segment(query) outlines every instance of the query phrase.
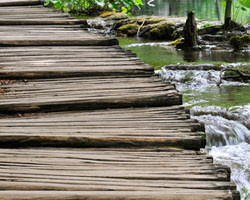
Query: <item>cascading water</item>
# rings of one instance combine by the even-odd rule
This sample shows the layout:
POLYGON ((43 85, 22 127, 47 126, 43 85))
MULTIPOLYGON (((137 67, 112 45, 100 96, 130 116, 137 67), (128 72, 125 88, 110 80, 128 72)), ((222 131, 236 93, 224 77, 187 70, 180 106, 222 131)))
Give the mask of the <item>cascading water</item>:
POLYGON ((156 72, 161 75, 164 80, 174 82, 179 90, 184 94, 184 105, 191 108, 191 117, 197 119, 205 124, 207 145, 205 151, 214 157, 214 162, 230 166, 232 173, 231 179, 236 183, 239 191, 241 191, 241 196, 242 200, 250 199, 250 158, 250 130, 250 98, 246 98, 243 103, 240 95, 245 96, 249 94, 250 88, 248 84, 223 81, 219 88, 217 84, 220 80, 220 71, 208 70, 170 70, 164 69, 156 72))

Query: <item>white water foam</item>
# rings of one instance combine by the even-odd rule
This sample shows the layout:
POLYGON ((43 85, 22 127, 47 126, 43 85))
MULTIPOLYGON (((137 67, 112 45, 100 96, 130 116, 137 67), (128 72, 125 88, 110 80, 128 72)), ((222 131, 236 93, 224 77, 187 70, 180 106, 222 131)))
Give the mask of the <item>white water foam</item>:
MULTIPOLYGON (((220 71, 210 70, 206 71, 202 70, 173 70, 163 69, 155 72, 155 73, 160 75, 161 76, 163 80, 170 81, 176 84, 179 90, 184 90, 188 87, 190 89, 201 90, 205 89, 210 86, 216 86, 220 81, 220 71)), ((249 85, 248 83, 236 82, 222 80, 222 83, 219 85, 238 85, 236 86, 245 85, 249 85)))
POLYGON ((219 164, 228 165, 231 169, 231 180, 236 183, 238 191, 242 192, 241 193, 241 199, 244 200, 249 200, 250 198, 250 148, 250 144, 243 142, 236 145, 230 145, 218 147, 213 146, 211 149, 209 154, 213 156, 214 160, 214 163, 219 164))
POLYGON ((135 47, 150 46, 157 46, 166 45, 170 43, 171 42, 156 42, 152 43, 154 42, 151 42, 147 43, 135 43, 127 45, 122 46, 125 48, 135 47))

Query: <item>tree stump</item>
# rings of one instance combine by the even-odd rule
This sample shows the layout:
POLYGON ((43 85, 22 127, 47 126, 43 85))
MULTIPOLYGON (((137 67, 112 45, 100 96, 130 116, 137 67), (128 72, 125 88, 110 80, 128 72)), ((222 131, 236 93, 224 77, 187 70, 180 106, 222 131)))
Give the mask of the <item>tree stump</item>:
POLYGON ((188 48, 192 49, 193 48, 197 46, 197 42, 198 38, 197 33, 197 25, 195 19, 195 13, 193 11, 189 11, 188 14, 188 18, 187 18, 185 26, 183 30, 184 37, 184 41, 183 46, 185 49, 188 48))
POLYGON ((227 0, 225 14, 224 29, 226 30, 230 28, 231 26, 231 10, 232 0, 227 0))

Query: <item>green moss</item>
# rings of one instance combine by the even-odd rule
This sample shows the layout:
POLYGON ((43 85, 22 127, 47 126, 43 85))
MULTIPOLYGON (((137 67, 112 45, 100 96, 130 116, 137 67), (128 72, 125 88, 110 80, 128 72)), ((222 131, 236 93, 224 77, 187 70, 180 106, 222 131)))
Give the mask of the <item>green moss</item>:
POLYGON ((156 24, 165 20, 167 20, 163 17, 159 17, 153 16, 150 17, 140 16, 139 17, 135 17, 130 19, 129 23, 135 23, 135 22, 139 24, 140 26, 144 21, 144 25, 152 24, 156 24))
POLYGON ((137 24, 125 24, 127 25, 122 25, 122 26, 118 28, 118 32, 121 34, 126 34, 128 36, 132 36, 136 35, 138 30, 140 26, 137 24))
POLYGON ((172 35, 174 30, 174 24, 172 23, 166 22, 162 22, 152 27, 152 29, 150 31, 150 39, 155 39, 159 40, 164 39, 168 39, 166 40, 172 39, 172 35))
POLYGON ((178 45, 183 43, 184 41, 184 39, 182 38, 180 38, 166 45, 167 46, 171 46, 176 47, 178 45))
POLYGON ((250 74, 250 64, 248 65, 241 65, 236 68, 242 72, 242 73, 246 74, 250 74))
POLYGON ((222 26, 208 26, 206 27, 200 27, 202 28, 198 30, 198 34, 200 35, 207 34, 216 34, 217 32, 222 30, 222 26))
POLYGON ((74 14, 70 15, 74 17, 77 19, 90 19, 91 17, 85 14, 77 15, 72 15, 74 14))
POLYGON ((225 71, 225 75, 228 76, 238 76, 240 74, 238 73, 237 72, 228 70, 229 71, 225 71))
POLYGON ((241 43, 245 44, 250 43, 250 35, 245 35, 241 36, 240 40, 241 38, 241 43))
POLYGON ((108 17, 107 16, 107 20, 115 20, 116 21, 126 19, 128 18, 128 15, 124 13, 118 14, 120 13, 113 15, 112 15, 108 17))
POLYGON ((241 45, 240 38, 240 36, 238 35, 231 37, 230 42, 231 45, 235 47, 233 48, 239 49, 241 45))
POLYGON ((240 37, 241 36, 237 35, 232 37, 231 36, 230 43, 233 47, 234 46, 235 49, 239 49, 241 47, 248 46, 246 45, 250 44, 250 36, 248 35, 244 35, 240 37))

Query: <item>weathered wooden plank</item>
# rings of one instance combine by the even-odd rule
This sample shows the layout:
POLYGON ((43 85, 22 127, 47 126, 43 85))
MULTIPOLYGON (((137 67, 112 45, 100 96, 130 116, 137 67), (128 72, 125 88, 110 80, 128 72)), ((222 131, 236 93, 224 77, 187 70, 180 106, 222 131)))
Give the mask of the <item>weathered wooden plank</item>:
POLYGON ((50 71, 49 68, 43 68, 43 70, 37 71, 37 70, 32 71, 31 69, 25 70, 19 71, 21 70, 15 71, 16 70, 3 71, 3 69, 0 73, 0 76, 4 79, 24 79, 53 78, 57 78, 78 77, 83 77, 96 76, 96 74, 100 74, 101 76, 120 77, 124 78, 129 77, 148 77, 152 76, 152 70, 138 69, 120 69, 109 67, 108 69, 104 70, 100 68, 89 70, 83 68, 75 67, 74 69, 70 68, 59 69, 57 68, 53 68, 53 71, 50 71))
POLYGON ((60 191, 62 192, 54 191, 32 191, 34 192, 28 191, 4 191, 0 192, 0 198, 4 200, 6 199, 11 200, 29 199, 30 200, 44 199, 49 200, 64 200, 91 199, 100 200, 107 199, 111 200, 122 199, 134 199, 147 200, 151 199, 158 200, 177 200, 182 199, 191 200, 195 199, 199 200, 206 199, 214 200, 223 199, 232 199, 233 195, 231 191, 224 190, 220 191, 216 190, 202 190, 198 191, 198 193, 194 190, 177 190, 173 193, 172 189, 167 189, 164 191, 127 191, 129 192, 117 191, 113 192, 107 191, 92 192, 84 191, 60 191))
MULTIPOLYGON (((96 191, 100 190, 131 191, 137 191, 138 189, 136 184, 131 183, 119 183, 118 181, 114 183, 113 181, 108 182, 104 182, 92 180, 92 185, 89 185, 89 181, 81 181, 81 185, 79 180, 69 184, 69 180, 62 180, 62 182, 54 183, 46 183, 40 182, 35 183, 31 181, 32 183, 28 182, 24 182, 20 181, 16 182, 7 181, 5 182, 1 182, 0 190, 15 190, 24 191, 44 190, 46 191, 51 190, 64 191, 66 187, 69 191, 96 191)), ((228 188, 234 190, 235 190, 235 186, 233 183, 219 182, 213 185, 213 182, 209 181, 204 182, 200 181, 189 181, 191 182, 183 181, 179 182, 175 181, 163 182, 162 180, 162 185, 165 185, 161 187, 160 186, 161 183, 157 184, 146 184, 140 183, 140 191, 163 191, 167 188, 182 188, 189 189, 193 188, 194 189, 213 190, 217 190, 221 188, 228 188), (230 187, 231 184, 231 188, 230 187)))
MULTIPOLYGON (((76 19, 73 17, 71 17, 71 15, 67 13, 55 12, 46 12, 42 11, 39 12, 40 9, 36 11, 33 10, 35 9, 32 9, 33 13, 27 12, 26 8, 24 11, 20 10, 21 11, 11 9, 11 10, 5 7, 5 9, 1 9, 0 7, 1 15, 2 16, 1 19, 3 20, 14 19, 21 20, 19 19, 24 19, 49 18, 57 18, 66 19, 66 17, 72 19, 76 19), (12 13, 15 12, 14 14, 12 13)), ((15 27, 11 27, 9 28, 13 28, 15 27)), ((37 27, 32 27, 35 28, 37 27)))
MULTIPOLYGON (((204 131, 204 127, 195 120, 188 119, 185 114, 182 118, 177 118, 170 113, 172 118, 168 117, 170 109, 164 107, 162 108, 155 108, 154 110, 145 108, 118 110, 108 110, 83 112, 79 113, 56 113, 52 115, 45 114, 41 115, 28 116, 23 118, 16 118, 2 119, 0 134, 0 144, 2 147, 31 146, 56 146, 79 147, 100 147, 143 146, 176 146, 189 149, 199 149, 205 144, 200 135, 197 131, 204 131), (161 113, 156 112, 158 109, 161 113), (10 134, 9 130, 12 130, 10 134)), ((178 111, 178 106, 171 109, 178 111)), ((181 111, 185 113, 185 109, 181 111)))
POLYGON ((102 97, 95 96, 84 98, 84 94, 71 97, 69 96, 62 97, 58 97, 53 94, 39 98, 40 97, 26 98, 17 99, 14 101, 5 101, 0 103, 0 109, 2 113, 25 112, 57 111, 85 109, 100 109, 113 108, 132 107, 159 106, 165 106, 176 105, 181 104, 181 95, 175 90, 170 91, 138 93, 133 94, 129 93, 121 95, 111 96, 100 96, 102 97))
POLYGON ((87 46, 81 46, 79 50, 77 49, 69 49, 69 51, 65 51, 59 50, 53 51, 47 50, 49 51, 43 50, 39 51, 37 47, 37 50, 32 50, 31 52, 24 49, 20 51, 9 51, 5 48, 0 48, 0 59, 4 58, 15 57, 16 55, 16 58, 22 57, 26 58, 36 56, 40 58, 44 56, 52 57, 61 56, 67 56, 84 57, 92 58, 94 57, 98 58, 99 57, 108 58, 112 57, 116 58, 121 57, 134 57, 137 55, 131 52, 112 48, 108 49, 105 50, 105 48, 101 49, 89 48, 85 49, 83 48, 87 46), (4 49, 6 51, 1 51, 4 49))
POLYGON ((109 38, 111 39, 105 38, 101 39, 97 38, 98 39, 88 38, 77 39, 63 38, 65 39, 60 38, 56 39, 52 39, 44 38, 45 39, 30 38, 25 40, 21 39, 18 40, 18 39, 7 40, 3 38, 1 39, 0 40, 0 46, 47 46, 71 46, 75 45, 82 46, 101 46, 114 45, 118 45, 118 40, 114 38, 109 38))
POLYGON ((98 74, 107 76, 111 75, 122 76, 134 75, 138 76, 145 75, 147 76, 153 74, 154 67, 143 64, 139 59, 134 57, 135 55, 129 51, 125 51, 115 46, 112 48, 105 48, 100 51, 100 47, 71 47, 68 53, 66 53, 65 46, 60 49, 55 47, 43 47, 34 50, 34 47, 20 48, 20 53, 18 49, 13 52, 13 48, 5 47, 0 55, 1 67, 1 77, 7 79, 31 78, 56 77, 79 76, 92 76, 98 74))
POLYGON ((34 5, 39 5, 43 3, 43 0, 1 0, 0 5, 0 7, 9 6, 19 6, 34 5))
POLYGON ((82 24, 86 25, 86 21, 84 20, 80 21, 82 20, 66 19, 61 19, 63 20, 57 19, 46 19, 42 18, 42 20, 36 19, 21 19, 17 20, 13 19, 14 20, 9 19, 3 20, 5 19, 0 19, 0 25, 67 25, 82 24))
POLYGON ((20 52, 24 51, 26 52, 39 51, 37 52, 44 51, 54 51, 54 53, 59 52, 72 52, 79 51, 77 52, 88 51, 96 51, 94 50, 101 51, 119 51, 132 52, 129 50, 125 50, 120 47, 121 46, 115 45, 113 46, 74 46, 69 46, 71 47, 65 46, 60 47, 56 46, 50 46, 28 47, 2 47, 0 48, 0 52, 20 52))
POLYGON ((30 112, 38 111, 43 109, 47 110, 56 111, 56 109, 64 109, 68 110, 74 108, 73 110, 82 108, 86 109, 97 108, 128 107, 134 106, 135 107, 140 107, 152 105, 162 106, 169 105, 176 105, 181 104, 181 96, 179 92, 175 90, 175 86, 164 83, 158 82, 156 77, 150 78, 136 78, 132 79, 128 78, 108 78, 110 79, 101 78, 97 79, 93 78, 66 79, 45 80, 35 81, 35 80, 28 82, 29 81, 13 83, 3 82, 1 88, 2 92, 0 96, 2 100, 0 103, 1 112, 27 112, 30 108, 30 112))
MULTIPOLYGON (((100 54, 97 55, 96 56, 94 52, 91 56, 89 54, 85 55, 76 55, 73 57, 70 55, 64 55, 63 57, 59 56, 50 55, 46 56, 20 56, 11 58, 11 60, 8 58, 1 58, 0 56, 0 61, 2 65, 11 64, 13 65, 17 63, 14 62, 23 63, 31 63, 29 62, 37 63, 42 62, 47 63, 68 62, 68 63, 73 62, 90 63, 92 66, 92 63, 96 63, 100 65, 104 65, 106 62, 108 66, 111 63, 116 63, 117 65, 134 64, 143 64, 143 63, 139 58, 135 57, 129 57, 125 55, 123 56, 117 57, 113 57, 112 54, 108 54, 111 56, 100 55, 100 54)), ((143 65, 146 66, 148 65, 143 65)))
POLYGON ((62 194, 71 199, 77 198, 96 199, 100 194, 103 198, 112 199, 129 198, 137 199, 141 199, 145 196, 148 199, 218 199, 222 198, 233 199, 239 198, 235 184, 227 181, 230 176, 230 172, 229 168, 221 165, 213 165, 211 159, 201 155, 197 155, 195 151, 185 151, 173 148, 153 149, 49 149, 20 149, 17 153, 15 149, 0 149, 0 173, 1 177, 0 184, 0 194, 1 198, 18 199, 17 195, 7 192, 11 191, 21 195, 22 199, 34 197, 34 198, 51 199, 55 197, 52 191, 56 191, 57 197, 63 199, 62 194), (41 196, 37 196, 41 190, 48 192, 41 196), (25 196, 26 192, 29 192, 30 196, 25 196), (76 194, 79 196, 71 197, 76 194), (213 195, 209 194, 213 191, 213 195))
POLYGON ((83 26, 81 25, 38 25, 34 26, 30 25, 21 26, 17 25, 13 27, 14 26, 3 26, 5 25, 1 26, 1 31, 4 32, 27 32, 29 31, 34 32, 38 32, 39 30, 44 31, 52 31, 50 32, 57 31, 65 31, 69 30, 70 31, 74 30, 79 31, 85 30, 83 26))

